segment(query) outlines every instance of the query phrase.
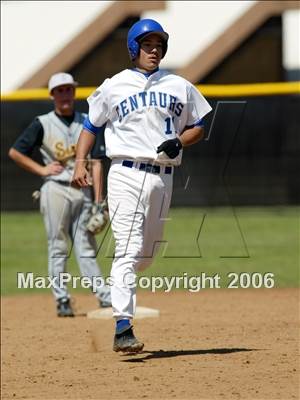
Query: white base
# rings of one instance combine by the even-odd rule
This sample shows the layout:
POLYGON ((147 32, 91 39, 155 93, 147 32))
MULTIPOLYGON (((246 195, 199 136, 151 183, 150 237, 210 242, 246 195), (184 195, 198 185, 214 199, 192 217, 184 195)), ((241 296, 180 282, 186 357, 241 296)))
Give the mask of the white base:
MULTIPOLYGON (((135 319, 150 318, 159 317, 160 312, 158 311, 160 310, 145 307, 141 307, 140 306, 136 307, 136 312, 134 318, 135 319)), ((112 317, 112 308, 107 308, 105 309, 99 309, 91 311, 87 313, 87 318, 94 319, 111 319, 112 317)))

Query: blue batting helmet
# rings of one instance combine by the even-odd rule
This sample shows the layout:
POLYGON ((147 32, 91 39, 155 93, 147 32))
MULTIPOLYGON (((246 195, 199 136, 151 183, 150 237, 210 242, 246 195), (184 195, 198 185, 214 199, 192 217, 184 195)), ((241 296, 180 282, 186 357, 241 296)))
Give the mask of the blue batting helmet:
POLYGON ((168 40, 169 36, 167 32, 165 32, 160 24, 154 20, 150 19, 142 19, 134 24, 130 29, 128 33, 127 40, 127 45, 129 53, 131 60, 133 60, 139 55, 140 45, 139 41, 145 36, 149 34, 154 33, 158 34, 162 38, 163 44, 163 52, 162 57, 164 57, 167 51, 168 44, 168 40))

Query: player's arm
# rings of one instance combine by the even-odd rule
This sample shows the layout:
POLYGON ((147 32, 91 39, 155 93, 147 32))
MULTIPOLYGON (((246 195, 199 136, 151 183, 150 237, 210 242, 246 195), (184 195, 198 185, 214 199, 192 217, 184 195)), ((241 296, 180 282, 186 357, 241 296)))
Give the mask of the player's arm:
POLYGON ((212 108, 205 99, 200 93, 194 86, 190 84, 188 88, 187 109, 187 125, 181 133, 179 137, 165 141, 157 149, 157 153, 164 151, 168 156, 168 157, 172 159, 177 157, 182 147, 186 147, 192 145, 196 143, 203 138, 204 134, 204 130, 203 117, 210 112, 212 108))
POLYGON ((105 142, 104 137, 105 125, 100 128, 99 130, 97 129, 96 139, 90 154, 91 156, 91 168, 93 183, 94 198, 94 202, 98 204, 102 203, 104 199, 104 169, 102 160, 105 156, 105 142))
POLYGON ((204 136, 204 128, 201 126, 194 126, 196 127, 189 128, 184 130, 182 134, 180 135, 179 139, 181 143, 182 147, 186 147, 194 144, 201 140, 204 136))
POLYGON ((204 135, 204 121, 203 119, 212 109, 208 102, 206 100, 201 94, 193 85, 189 84, 188 87, 187 110, 187 125, 181 133, 179 137, 182 147, 186 147, 194 144, 203 139, 204 135))
POLYGON ((43 133, 43 128, 39 120, 35 119, 25 130, 16 141, 10 149, 8 154, 11 159, 16 162, 19 166, 28 171, 37 175, 44 177, 51 175, 56 175, 62 172, 63 167, 60 163, 56 161, 49 164, 45 166, 40 164, 32 159, 31 155, 35 147, 39 147, 42 145, 44 132, 43 133))
POLYGON ((88 186, 88 172, 86 168, 86 159, 88 154, 91 150, 95 142, 96 135, 100 133, 102 127, 107 120, 107 105, 102 92, 103 86, 109 80, 106 80, 93 94, 89 96, 87 100, 89 105, 89 113, 83 124, 83 128, 78 141, 76 149, 76 160, 74 173, 72 182, 75 186, 84 187, 88 186))
POLYGON ((12 147, 9 151, 8 156, 18 165, 24 169, 39 176, 44 177, 51 175, 56 175, 62 172, 63 168, 61 164, 56 161, 49 164, 45 166, 40 164, 32 159, 28 156, 23 154, 14 148, 12 147))
POLYGON ((88 176, 88 172, 86 166, 87 156, 91 150, 94 144, 95 140, 95 135, 88 130, 84 128, 81 132, 76 148, 76 159, 74 173, 72 181, 75 186, 84 187, 89 186, 88 176))
POLYGON ((101 160, 97 159, 93 159, 91 160, 92 166, 92 177, 93 181, 94 201, 95 203, 99 203, 103 202, 103 166, 101 160))

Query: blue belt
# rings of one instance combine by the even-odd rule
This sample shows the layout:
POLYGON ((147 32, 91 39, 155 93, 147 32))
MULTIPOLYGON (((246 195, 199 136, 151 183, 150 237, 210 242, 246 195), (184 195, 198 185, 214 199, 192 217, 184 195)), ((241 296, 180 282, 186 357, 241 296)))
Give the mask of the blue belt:
MULTIPOLYGON (((147 163, 143 163, 141 162, 137 167, 139 170, 156 174, 160 174, 161 170, 162 167, 158 165, 154 165, 147 163)), ((123 160, 122 162, 122 166, 127 166, 125 167, 132 168, 136 162, 128 160, 123 160)), ((172 168, 171 166, 168 166, 164 167, 164 173, 167 174, 171 174, 172 172, 172 168)))

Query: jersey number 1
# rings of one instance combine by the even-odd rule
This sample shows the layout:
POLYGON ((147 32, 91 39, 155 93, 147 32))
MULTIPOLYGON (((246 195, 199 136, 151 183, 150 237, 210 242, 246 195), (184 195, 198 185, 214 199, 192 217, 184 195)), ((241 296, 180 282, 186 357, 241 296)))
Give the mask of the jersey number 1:
MULTIPOLYGON (((166 124, 166 128, 165 133, 167 135, 172 134, 171 123, 171 118, 169 117, 165 119, 166 124)), ((174 117, 172 117, 172 121, 174 124, 174 117)))

